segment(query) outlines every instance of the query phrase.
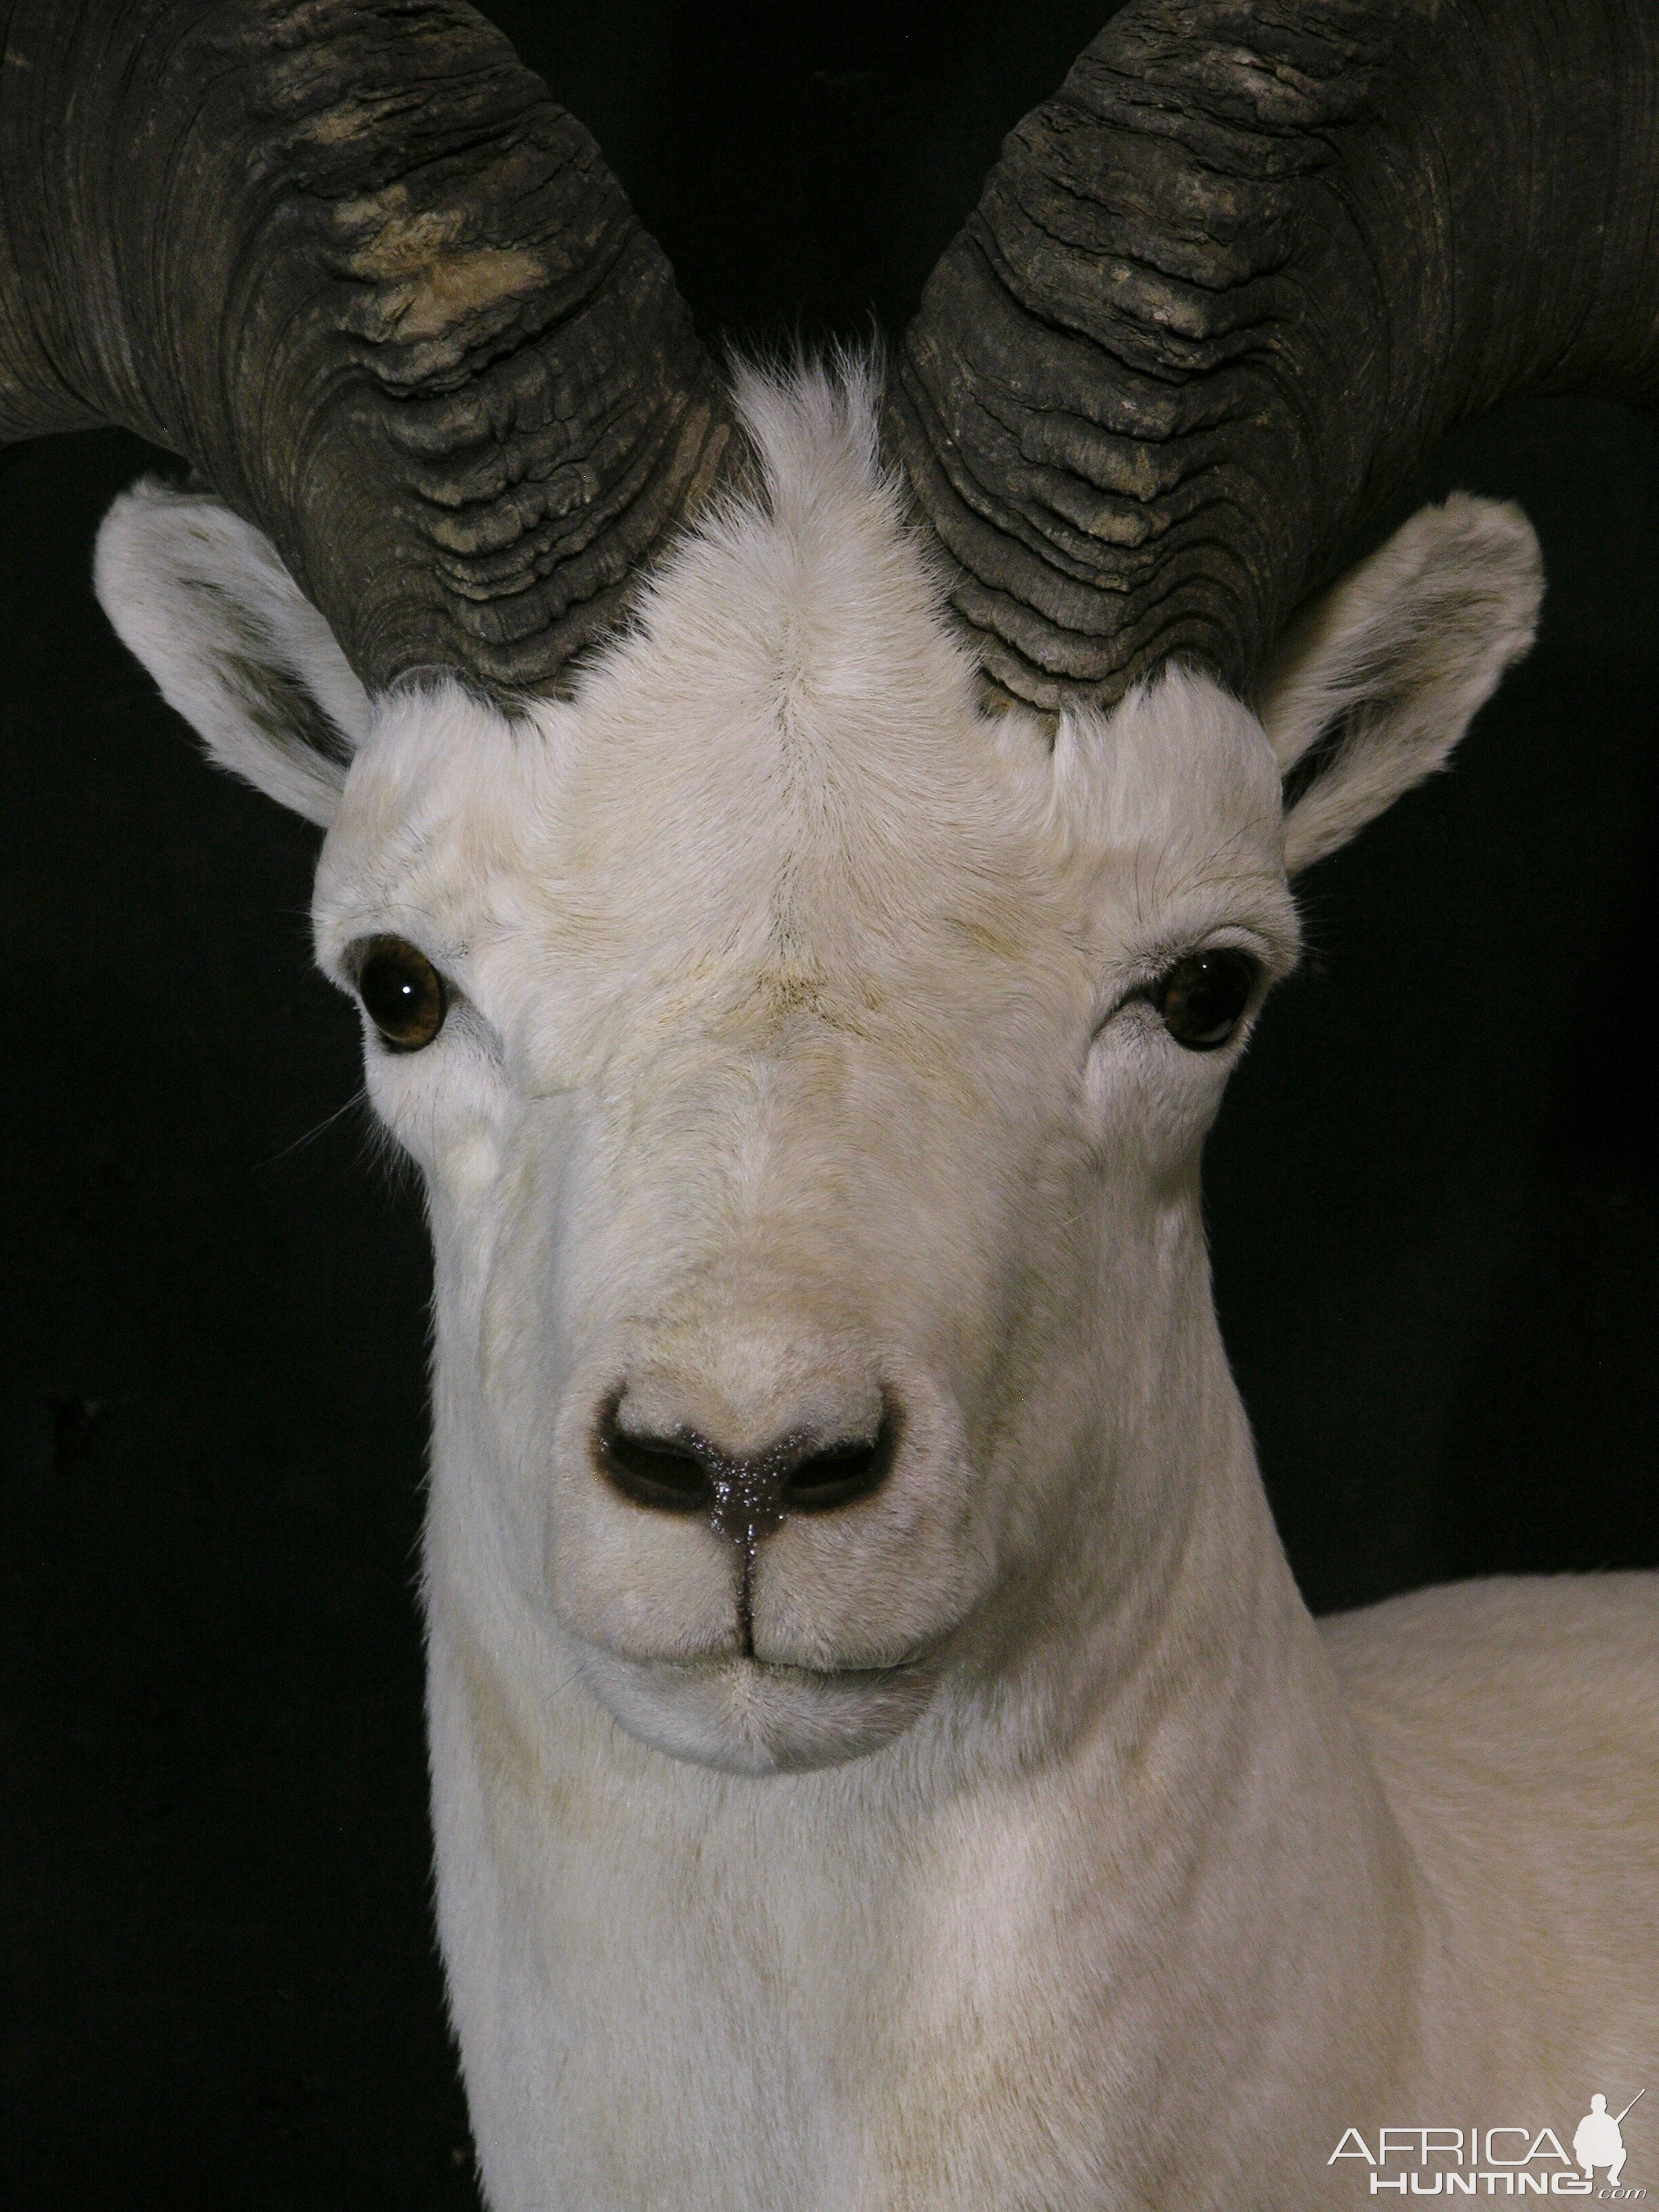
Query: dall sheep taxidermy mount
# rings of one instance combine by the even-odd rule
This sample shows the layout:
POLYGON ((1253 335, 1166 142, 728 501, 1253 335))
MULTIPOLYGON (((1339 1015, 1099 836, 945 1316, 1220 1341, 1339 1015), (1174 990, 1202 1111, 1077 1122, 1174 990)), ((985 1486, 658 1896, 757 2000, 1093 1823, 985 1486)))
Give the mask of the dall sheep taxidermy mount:
POLYGON ((1291 1583, 1215 1322, 1199 1199, 1201 1145, 1266 994, 1298 957, 1293 878, 1439 767, 1534 633, 1543 582, 1534 534, 1516 508, 1461 495, 1419 514, 1340 580, 1334 550, 1449 425, 1516 391, 1591 387, 1645 400, 1659 376, 1659 15, 1638 0, 1133 0, 1016 131, 892 359, 719 370, 592 140, 461 0, 16 0, 0 21, 0 437, 119 422, 184 457, 190 484, 138 483, 103 525, 96 580, 114 625, 218 762, 326 830, 313 904, 319 959, 361 1007, 373 1105, 424 1176, 436 1255, 434 1463, 424 1575, 440 1929, 486 2197, 494 2212, 1315 2212, 1346 2200, 1332 2148, 1403 2120, 1527 2117, 1569 2133, 1592 2082, 1641 2081, 1659 2049, 1659 1583, 1640 1574, 1464 1584, 1315 1625, 1291 1583))

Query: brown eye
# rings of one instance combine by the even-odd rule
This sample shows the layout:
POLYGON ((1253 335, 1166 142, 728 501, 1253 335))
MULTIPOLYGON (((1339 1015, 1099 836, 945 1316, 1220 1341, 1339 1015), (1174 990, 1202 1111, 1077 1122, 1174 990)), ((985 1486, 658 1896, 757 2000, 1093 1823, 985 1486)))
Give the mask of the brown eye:
POLYGON ((439 1033, 447 1012, 447 991, 440 973, 416 946, 395 936, 370 939, 357 962, 356 979, 358 992, 382 1042, 392 1051, 411 1052, 428 1045, 439 1033))
POLYGON ((1184 1048, 1196 1052, 1219 1049, 1231 1040, 1249 1000, 1258 973, 1257 963, 1247 953, 1227 947, 1188 956, 1175 963, 1160 980, 1152 996, 1170 1036, 1184 1048))

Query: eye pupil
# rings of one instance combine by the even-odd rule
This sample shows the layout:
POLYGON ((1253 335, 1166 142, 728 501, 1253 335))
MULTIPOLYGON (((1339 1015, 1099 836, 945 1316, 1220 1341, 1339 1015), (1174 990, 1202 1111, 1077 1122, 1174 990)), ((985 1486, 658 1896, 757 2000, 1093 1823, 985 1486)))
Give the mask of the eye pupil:
POLYGON ((1248 954, 1228 947, 1184 957, 1168 970, 1154 992, 1154 1001, 1171 1037, 1188 1050, 1216 1051, 1231 1041, 1249 1000, 1257 975, 1257 963, 1248 954))
POLYGON ((396 936, 372 939, 358 957, 356 982, 364 1006, 382 1042, 392 1051, 416 1051, 430 1043, 441 1028, 447 1011, 447 991, 441 974, 417 948, 396 936))

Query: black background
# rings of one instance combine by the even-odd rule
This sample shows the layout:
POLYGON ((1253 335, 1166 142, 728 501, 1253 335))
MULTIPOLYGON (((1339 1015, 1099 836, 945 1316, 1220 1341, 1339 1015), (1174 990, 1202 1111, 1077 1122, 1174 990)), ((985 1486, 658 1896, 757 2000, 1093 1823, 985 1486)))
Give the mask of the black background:
MULTIPOLYGON (((415 1568, 423 1450, 426 1261, 417 1193, 374 1161, 360 1105, 355 1017, 309 969, 307 914, 314 835, 205 768, 92 603, 88 551, 103 507, 155 456, 117 434, 45 441, 0 458, 4 1004, 0 1765, 2 2185, 31 2209, 459 2207, 477 2202, 431 1939, 415 1568)), ((1311 955, 1270 1008, 1211 1146, 1209 1203, 1222 1313, 1295 1569, 1317 1608, 1468 1573, 1659 1564, 1659 1488, 1652 1477, 1659 1205, 1648 1038, 1655 1023, 1659 434, 1611 404, 1563 399, 1514 405, 1458 435, 1396 499, 1389 520, 1455 485, 1519 498, 1542 534, 1551 583, 1540 648, 1478 721, 1455 765, 1305 883, 1311 955)), ((769 341, 900 326, 1010 123, 1054 84, 1105 9, 964 4, 744 13, 638 3, 486 8, 603 143, 707 328, 769 341)))

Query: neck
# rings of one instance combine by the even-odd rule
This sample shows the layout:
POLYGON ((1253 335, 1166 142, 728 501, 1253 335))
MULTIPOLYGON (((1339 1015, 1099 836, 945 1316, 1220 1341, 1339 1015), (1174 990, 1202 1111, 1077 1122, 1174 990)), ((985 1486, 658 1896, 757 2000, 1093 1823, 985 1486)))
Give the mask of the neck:
MULTIPOLYGON (((1177 1282, 1139 1404, 1073 1428, 1070 1479, 1085 1523, 1009 1597, 920 1723, 889 1748, 839 1769, 751 1780, 681 1764, 625 1737, 575 1682, 568 1654, 503 1601, 501 1577, 470 1553, 457 1502, 468 1486, 441 1432, 429 1547, 434 1757, 442 1930, 485 2168, 501 2208, 548 2202, 511 2178, 527 2143, 567 2177, 569 2202, 970 2205, 1066 2201, 1079 2160, 1109 2179, 1100 2203, 1140 2203, 1147 2172, 1181 2177, 1194 2204, 1224 2196, 1224 2163, 1273 2129, 1340 2128, 1386 2092, 1395 2057, 1366 2039, 1360 2069, 1352 2024, 1409 2016, 1404 1856, 1275 1534, 1207 1296, 1177 1282), (1203 2083, 1202 2124, 1169 2085, 1203 2083), (633 2177, 625 2191, 596 2179, 617 2158, 633 2177), (640 2128, 616 2120, 620 2081, 640 2128)), ((1195 1230, 1181 1264, 1204 1268, 1195 1230)))

